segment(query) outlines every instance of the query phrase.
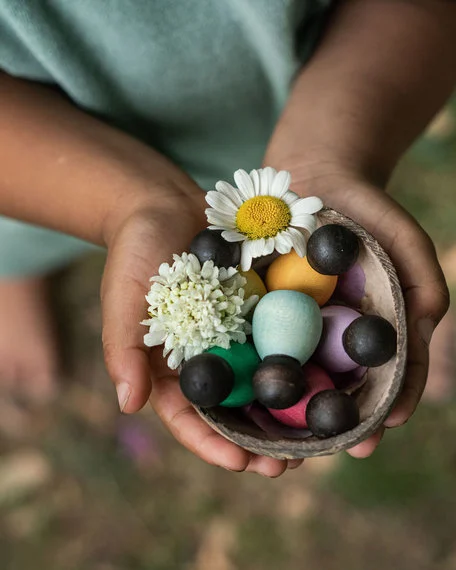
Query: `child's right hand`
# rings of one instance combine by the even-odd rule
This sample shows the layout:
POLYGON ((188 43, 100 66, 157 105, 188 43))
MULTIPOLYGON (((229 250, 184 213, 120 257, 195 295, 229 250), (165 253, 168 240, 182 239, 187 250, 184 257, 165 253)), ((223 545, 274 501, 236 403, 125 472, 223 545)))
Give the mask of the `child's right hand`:
POLYGON ((150 287, 149 278, 157 274, 160 263, 171 260, 173 254, 188 250, 188 245, 195 234, 206 226, 204 193, 196 187, 194 198, 190 199, 186 195, 175 196, 169 200, 165 207, 147 205, 131 214, 119 224, 108 240, 108 255, 101 290, 103 317, 103 342, 106 365, 117 390, 121 409, 128 413, 138 411, 148 400, 165 425, 181 443, 205 461, 235 471, 254 471, 267 476, 278 476, 289 467, 297 467, 302 461, 282 461, 256 455, 244 450, 217 433, 202 420, 181 393, 176 373, 170 370, 162 356, 162 346, 150 350, 144 345, 143 338, 148 329, 138 323, 148 315, 145 295, 150 287))
POLYGON ((391 197, 361 174, 343 170, 340 166, 335 169, 334 165, 329 164, 316 175, 303 168, 290 169, 294 174, 293 190, 301 195, 316 194, 322 198, 325 204, 349 216, 374 236, 392 259, 402 286, 406 308, 407 324, 407 363, 403 389, 393 410, 381 428, 372 436, 349 451, 352 456, 361 458, 369 456, 379 444, 385 428, 398 427, 406 423, 414 412, 425 389, 429 360, 429 345, 433 331, 448 309, 449 297, 445 279, 438 261, 433 242, 413 217, 407 212, 391 197))

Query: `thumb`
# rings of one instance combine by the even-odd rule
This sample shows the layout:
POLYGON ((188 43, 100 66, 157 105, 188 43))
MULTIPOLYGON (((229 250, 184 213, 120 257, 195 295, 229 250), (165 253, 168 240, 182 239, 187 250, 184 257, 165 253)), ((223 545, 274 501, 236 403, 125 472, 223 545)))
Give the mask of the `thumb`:
POLYGON ((145 296, 149 288, 149 278, 156 273, 158 265, 168 257, 163 235, 156 223, 148 218, 141 220, 133 220, 122 228, 108 249, 108 254, 101 287, 101 295, 103 326, 102 338, 105 362, 109 374, 116 387, 120 410, 126 413, 132 413, 141 409, 147 403, 151 390, 151 376, 149 350, 144 344, 143 339, 147 329, 139 324, 147 315, 147 304, 145 296))
POLYGON ((126 413, 132 413, 141 409, 147 402, 151 389, 148 352, 143 342, 143 332, 139 323, 146 315, 146 307, 145 294, 147 292, 148 276, 138 277, 132 277, 129 268, 132 258, 128 249, 113 249, 108 254, 101 290, 103 325, 102 339, 105 363, 109 374, 116 388, 120 410, 126 413))

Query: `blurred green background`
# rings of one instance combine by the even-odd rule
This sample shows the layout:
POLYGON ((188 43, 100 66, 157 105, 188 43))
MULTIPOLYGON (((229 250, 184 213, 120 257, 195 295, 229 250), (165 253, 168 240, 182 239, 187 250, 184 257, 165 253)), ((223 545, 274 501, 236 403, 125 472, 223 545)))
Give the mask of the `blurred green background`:
MULTIPOLYGON (((132 418, 119 415, 114 392, 104 369, 100 345, 100 315, 97 291, 104 259, 96 254, 54 277, 54 289, 59 318, 64 326, 66 376, 60 397, 52 407, 38 409, 4 398, 0 400, 0 566, 1 570, 235 570, 275 570, 287 567, 337 569, 456 570, 456 409, 452 395, 452 377, 435 377, 417 414, 404 428, 389 431, 375 454, 367 460, 354 460, 345 454, 307 461, 303 467, 272 481, 253 474, 235 474, 204 464, 178 445, 161 426, 149 409, 132 418)), ((444 110, 403 161, 393 179, 391 192, 416 216, 436 242, 451 288, 456 282, 456 236, 454 188, 456 184, 456 121, 455 104, 444 110)), ((440 344, 451 353, 454 349, 447 325, 440 334, 440 344)))

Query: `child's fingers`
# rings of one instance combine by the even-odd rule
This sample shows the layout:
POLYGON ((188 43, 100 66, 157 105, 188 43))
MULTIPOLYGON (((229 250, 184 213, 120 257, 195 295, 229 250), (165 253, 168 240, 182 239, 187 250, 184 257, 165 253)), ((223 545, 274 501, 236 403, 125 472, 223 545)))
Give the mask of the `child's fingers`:
POLYGON ((288 469, 291 470, 296 469, 302 465, 304 461, 304 459, 296 459, 292 460, 289 460, 287 461, 288 465, 288 469))
POLYGON ((380 443, 382 439, 385 429, 382 425, 374 434, 364 441, 357 445, 347 451, 348 454, 355 458, 366 458, 370 456, 375 450, 380 443))
POLYGON ((374 188, 366 186, 361 188, 355 184, 343 195, 342 211, 352 217, 374 235, 390 256, 397 271, 404 294, 406 307, 408 344, 407 357, 407 368, 403 391, 395 408, 384 424, 388 427, 400 426, 413 414, 424 390, 428 372, 428 347, 433 331, 447 310, 449 300, 448 291, 442 271, 438 262, 433 243, 416 221, 391 198, 374 188))
POLYGON ((201 419, 193 407, 182 394, 178 382, 177 377, 172 375, 161 355, 161 347, 151 350, 152 388, 150 403, 165 425, 177 440, 202 459, 209 463, 214 464, 233 471, 242 471, 255 472, 268 477, 279 477, 287 468, 287 461, 256 455, 247 451, 232 443, 216 432, 201 419))
POLYGON ((429 362, 429 345, 434 329, 444 315, 448 307, 448 293, 444 281, 437 276, 439 272, 435 270, 436 281, 433 281, 432 272, 428 273, 428 282, 423 273, 421 285, 411 285, 405 288, 405 298, 408 314, 408 347, 407 370, 403 389, 395 408, 384 424, 388 427, 397 427, 406 422, 414 412, 425 388, 429 362))
POLYGON ((115 331, 110 331, 109 334, 104 335, 104 356, 107 369, 110 376, 116 388, 117 396, 120 410, 125 413, 133 413, 138 411, 144 406, 148 399, 150 392, 150 374, 147 355, 142 348, 131 346, 126 346, 116 342, 115 331))
POLYGON ((288 466, 287 460, 282 460, 274 459, 269 457, 257 455, 253 455, 250 460, 248 465, 245 470, 248 472, 254 472, 266 477, 272 478, 276 478, 283 474, 287 470, 288 466))
POLYGON ((406 220, 389 253, 396 267, 403 288, 407 314, 408 349, 407 353, 407 367, 403 390, 395 408, 385 423, 386 427, 396 427, 406 422, 415 410, 424 390, 427 377, 429 358, 428 348, 433 331, 448 309, 449 295, 443 274, 437 259, 435 249, 431 241, 418 225, 410 223, 406 220))
POLYGON ((191 451, 207 462, 234 471, 245 471, 252 455, 226 439, 215 431, 199 417, 192 405, 183 396, 176 378, 170 376, 154 377, 153 386, 150 398, 150 403, 162 421, 176 439, 191 451))
POLYGON ((117 248, 109 253, 104 274, 101 294, 103 317, 103 345, 105 362, 109 374, 116 387, 120 409, 126 413, 136 412, 144 406, 150 394, 151 387, 148 350, 144 345, 143 336, 148 329, 140 325, 140 321, 147 317, 145 295, 148 285, 147 268, 143 269, 140 263, 133 267, 132 260, 136 257, 127 249, 117 248))

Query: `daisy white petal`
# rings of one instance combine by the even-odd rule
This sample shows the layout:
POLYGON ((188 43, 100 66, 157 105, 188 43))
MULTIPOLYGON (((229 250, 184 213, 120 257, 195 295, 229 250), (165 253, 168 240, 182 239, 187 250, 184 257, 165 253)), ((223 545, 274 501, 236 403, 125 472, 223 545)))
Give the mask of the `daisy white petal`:
POLYGON ((315 214, 323 208, 323 203, 320 198, 314 196, 310 196, 312 197, 301 198, 298 203, 293 205, 293 208, 299 210, 299 213, 315 214))
POLYGON ((249 245, 249 251, 253 261, 257 256, 256 254, 257 248, 258 240, 250 240, 247 242, 242 242, 244 243, 248 243, 249 245))
POLYGON ((290 252, 293 247, 293 241, 291 237, 287 234, 288 230, 286 230, 278 234, 275 238, 275 248, 278 252, 282 254, 286 254, 290 252))
POLYGON ((243 241, 241 247, 241 268, 243 271, 247 271, 250 269, 253 257, 252 253, 253 249, 253 242, 249 241, 243 241))
POLYGON ((253 257, 255 258, 259 257, 263 255, 263 251, 265 248, 265 240, 266 239, 263 238, 256 240, 253 242, 254 246, 254 250, 253 257))
POLYGON ((259 170, 260 180, 260 195, 272 195, 270 190, 273 181, 276 174, 276 170, 271 167, 267 167, 259 170))
POLYGON ((213 218, 219 219, 225 223, 234 223, 233 216, 224 213, 213 208, 208 208, 205 210, 206 216, 210 216, 213 218))
POLYGON ((250 243, 250 251, 252 258, 252 260, 258 257, 257 252, 258 240, 251 240, 247 243, 250 243))
POLYGON ((260 194, 260 179, 259 175, 258 170, 252 170, 250 173, 250 177, 253 183, 255 196, 256 196, 260 194))
POLYGON ((287 254, 291 251, 292 247, 285 242, 282 241, 277 238, 276 237, 276 242, 275 247, 276 251, 281 254, 287 254))
POLYGON ((294 215, 293 213, 290 225, 293 226, 301 227, 305 229, 310 233, 314 232, 316 228, 316 221, 314 216, 310 214, 300 214, 294 215))
POLYGON ((244 200, 255 197, 255 191, 253 182, 250 176, 245 170, 239 169, 234 174, 234 179, 238 187, 239 191, 242 196, 244 200))
POLYGON ((216 190, 230 199, 235 203, 238 207, 242 205, 242 199, 237 189, 227 182, 223 181, 218 181, 215 186, 216 190))
POLYGON ((226 230, 226 225, 210 225, 209 224, 208 229, 213 230, 226 230))
POLYGON ((289 172, 285 171, 279 171, 275 176, 271 189, 271 194, 276 197, 281 198, 289 190, 289 186, 291 181, 291 177, 289 172))
POLYGON ((237 212, 237 207, 235 203, 231 199, 227 197, 224 194, 214 191, 207 192, 205 197, 208 204, 212 207, 218 211, 228 215, 233 215, 237 212))
POLYGON ((231 242, 235 242, 244 241, 247 237, 235 230, 227 230, 222 232, 222 236, 226 241, 231 242))
POLYGON ((262 255, 266 256, 270 254, 274 251, 275 245, 275 238, 271 237, 266 239, 262 255))
POLYGON ((210 224, 221 226, 224 229, 235 229, 236 227, 235 220, 223 214, 219 213, 212 209, 206 209, 205 213, 210 224))
POLYGON ((282 199, 287 205, 291 207, 298 202, 299 202, 300 198, 299 196, 290 190, 288 190, 282 197, 282 199))
POLYGON ((291 237, 293 241, 293 247, 298 255, 303 258, 306 254, 306 240, 304 235, 298 230, 296 228, 290 227, 287 231, 291 237))

